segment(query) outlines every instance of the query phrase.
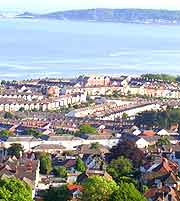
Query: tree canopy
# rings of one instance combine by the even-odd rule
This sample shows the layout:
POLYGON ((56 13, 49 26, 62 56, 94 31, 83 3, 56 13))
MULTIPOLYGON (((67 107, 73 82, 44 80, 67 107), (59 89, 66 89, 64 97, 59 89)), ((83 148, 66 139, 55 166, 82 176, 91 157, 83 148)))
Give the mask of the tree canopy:
POLYGON ((83 162, 81 158, 77 158, 76 161, 75 169, 80 172, 84 172, 86 170, 86 166, 84 162, 83 162))
POLYGON ((37 138, 42 136, 42 132, 41 132, 38 130, 31 128, 30 129, 26 129, 24 132, 24 136, 25 135, 33 136, 37 138))
POLYGON ((13 114, 11 112, 7 112, 4 114, 4 118, 7 119, 12 119, 13 118, 13 114))
POLYGON ((141 126, 146 127, 152 129, 153 127, 168 128, 169 128, 172 123, 180 123, 180 109, 167 109, 169 110, 157 112, 153 111, 148 111, 138 114, 135 119, 135 124, 139 127, 141 126))
POLYGON ((121 182, 118 187, 110 196, 110 197, 109 201, 144 201, 146 200, 142 194, 141 196, 141 194, 135 187, 131 182, 130 184, 121 182))
POLYGON ((40 155, 40 173, 43 174, 48 174, 52 171, 52 167, 50 155, 48 154, 43 153, 43 154, 40 155))
POLYGON ((122 117, 123 119, 127 119, 129 117, 127 113, 123 113, 122 117))
POLYGON ((8 155, 13 156, 17 157, 15 158, 20 158, 24 150, 21 144, 17 144, 15 143, 10 146, 12 147, 9 147, 7 151, 8 151, 8 155))
POLYGON ((10 131, 8 130, 7 130, 4 130, 0 131, 0 136, 9 136, 14 134, 10 131))
POLYGON ((132 162, 128 159, 123 156, 118 157, 117 159, 113 159, 109 165, 108 164, 107 170, 108 172, 113 178, 116 182, 120 181, 121 177, 124 176, 128 176, 131 172, 132 174, 133 167, 132 162))
POLYGON ((169 136, 161 136, 160 140, 159 138, 156 144, 158 146, 167 145, 171 144, 170 141, 169 136))
POLYGON ((108 201, 110 196, 114 190, 115 191, 117 188, 117 187, 116 183, 112 180, 108 180, 103 177, 99 176, 93 176, 86 179, 86 180, 84 184, 83 183, 83 188, 84 190, 82 194, 82 201, 108 201))
POLYGON ((45 197, 45 201, 65 201, 70 200, 70 195, 66 185, 61 186, 56 188, 50 188, 47 192, 45 197))
POLYGON ((85 125, 81 125, 80 128, 80 133, 85 134, 95 134, 97 132, 96 128, 95 128, 92 126, 88 124, 83 124, 85 125))
POLYGON ((178 81, 178 77, 172 75, 164 74, 143 74, 142 77, 145 78, 153 80, 160 80, 174 82, 178 81))
POLYGON ((124 156, 126 158, 130 159, 132 162, 134 167, 140 167, 138 166, 142 164, 141 163, 144 157, 144 155, 143 151, 142 151, 136 147, 134 143, 127 141, 122 141, 122 142, 120 141, 116 146, 112 147, 110 155, 108 159, 110 161, 114 159, 116 159, 120 156, 124 156))
POLYGON ((9 178, 11 179, 6 179, 0 180, 0 200, 3 201, 32 201, 32 191, 30 187, 25 183, 24 182, 19 180, 15 178, 9 178))
POLYGON ((67 177, 67 171, 65 167, 63 166, 59 166, 61 167, 55 166, 57 167, 54 167, 53 171, 55 175, 55 176, 64 178, 67 177))

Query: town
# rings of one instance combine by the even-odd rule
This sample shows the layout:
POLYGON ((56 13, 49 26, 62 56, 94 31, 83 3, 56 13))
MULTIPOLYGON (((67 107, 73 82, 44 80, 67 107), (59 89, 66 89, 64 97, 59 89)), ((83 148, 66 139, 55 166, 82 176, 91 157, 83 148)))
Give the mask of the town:
POLYGON ((83 75, 76 78, 63 79, 51 78, 24 80, 15 80, 11 81, 1 80, 0 85, 0 191, 0 198, 8 196, 12 201, 14 195, 26 201, 70 201, 131 201, 161 201, 180 201, 180 131, 179 127, 180 121, 180 81, 179 77, 162 74, 144 74, 142 75, 103 76, 95 75, 83 75))

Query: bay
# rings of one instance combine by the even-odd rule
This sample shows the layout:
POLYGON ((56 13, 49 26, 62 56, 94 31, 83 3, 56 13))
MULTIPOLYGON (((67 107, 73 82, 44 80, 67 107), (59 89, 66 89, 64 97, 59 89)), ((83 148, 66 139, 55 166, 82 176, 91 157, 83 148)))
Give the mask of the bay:
POLYGON ((68 77, 77 76, 81 74, 102 74, 109 75, 130 74, 153 73, 163 73, 180 74, 180 26, 170 25, 134 24, 110 23, 86 22, 65 21, 47 20, 23 19, 2 19, 0 22, 0 79, 24 79, 46 77, 68 77))

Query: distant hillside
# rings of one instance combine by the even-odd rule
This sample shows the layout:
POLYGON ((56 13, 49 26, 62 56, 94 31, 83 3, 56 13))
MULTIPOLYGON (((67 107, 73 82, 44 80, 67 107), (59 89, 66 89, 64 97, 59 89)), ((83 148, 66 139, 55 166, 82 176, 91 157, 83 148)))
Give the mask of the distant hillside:
MULTIPOLYGON (((91 21, 108 22, 122 22, 143 23, 162 23, 166 24, 167 23, 180 24, 180 11, 157 10, 139 9, 88 9, 86 10, 76 10, 57 12, 40 15, 34 15, 34 17, 39 18, 46 18, 51 19, 66 20, 64 19, 71 20, 91 21)), ((25 12, 24 16, 22 15, 18 17, 27 17, 27 14, 29 15, 30 14, 25 12)), ((31 14, 31 18, 33 16, 32 12, 31 14)))
POLYGON ((28 12, 24 12, 24 13, 16 15, 16 18, 38 18, 41 16, 39 15, 28 12))

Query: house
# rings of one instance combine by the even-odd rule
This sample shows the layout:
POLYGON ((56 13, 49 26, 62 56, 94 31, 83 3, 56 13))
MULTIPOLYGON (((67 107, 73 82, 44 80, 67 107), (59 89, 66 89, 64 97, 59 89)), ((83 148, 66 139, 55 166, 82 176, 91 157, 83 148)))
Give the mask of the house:
POLYGON ((144 193, 144 195, 148 201, 167 201, 165 200, 170 201, 180 201, 180 194, 178 190, 178 189, 173 188, 168 186, 163 186, 158 188, 156 187, 151 187, 148 191, 144 193))
POLYGON ((93 143, 91 144, 83 144, 77 147, 77 150, 79 154, 86 155, 104 155, 110 153, 108 147, 102 145, 98 143, 93 143))
POLYGON ((92 170, 104 170, 106 169, 105 158, 101 156, 93 155, 84 155, 82 159, 86 165, 87 169, 92 170))
POLYGON ((81 185, 73 184, 69 184, 67 185, 67 189, 68 189, 70 194, 72 198, 72 200, 77 199, 79 199, 82 193, 83 189, 81 185))
POLYGON ((126 141, 126 140, 134 143, 137 147, 137 148, 141 149, 146 148, 152 143, 150 141, 149 143, 149 138, 148 138, 141 136, 136 136, 132 134, 122 134, 121 136, 121 140, 126 141))
POLYGON ((34 138, 36 137, 30 136, 20 136, 14 137, 16 136, 11 137, 10 135, 7 140, 3 142, 5 148, 9 148, 12 144, 21 144, 25 151, 27 151, 32 150, 30 149, 41 144, 43 142, 39 139, 34 138))
POLYGON ((144 130, 141 135, 144 136, 148 137, 152 137, 156 135, 156 133, 152 130, 144 130))
POLYGON ((150 186, 154 185, 158 187, 162 186, 168 186, 175 187, 180 181, 180 180, 178 176, 178 164, 172 161, 165 158, 162 158, 161 162, 160 163, 156 163, 151 166, 143 176, 142 180, 143 178, 144 183, 150 186))
POLYGON ((166 129, 162 129, 156 133, 158 134, 156 135, 163 136, 169 136, 170 134, 166 129))
POLYGON ((140 135, 142 132, 140 129, 135 129, 137 130, 132 131, 132 134, 136 136, 140 135))
POLYGON ((29 185, 32 189, 33 197, 35 196, 36 187, 38 186, 39 178, 39 161, 35 160, 31 160, 19 159, 18 160, 14 157, 12 158, 10 158, 4 162, 0 163, 0 178, 6 178, 15 177, 21 180, 22 180, 29 185))
POLYGON ((101 176, 107 179, 108 180, 112 180, 112 177, 104 170, 86 170, 85 172, 79 175, 77 179, 77 183, 82 183, 88 178, 91 176, 101 176))
POLYGON ((41 144, 37 146, 32 149, 33 152, 43 152, 47 153, 52 154, 62 153, 65 148, 63 145, 59 144, 41 144))
POLYGON ((72 173, 76 172, 75 168, 76 164, 76 159, 69 159, 65 160, 62 164, 62 166, 64 166, 68 171, 72 173))
POLYGON ((78 84, 79 82, 82 87, 88 87, 103 86, 109 86, 111 81, 109 77, 105 76, 80 76, 77 81, 78 84))

